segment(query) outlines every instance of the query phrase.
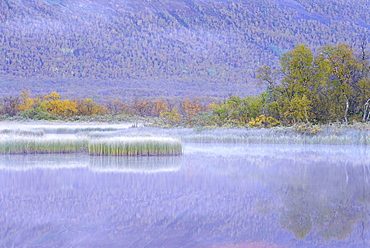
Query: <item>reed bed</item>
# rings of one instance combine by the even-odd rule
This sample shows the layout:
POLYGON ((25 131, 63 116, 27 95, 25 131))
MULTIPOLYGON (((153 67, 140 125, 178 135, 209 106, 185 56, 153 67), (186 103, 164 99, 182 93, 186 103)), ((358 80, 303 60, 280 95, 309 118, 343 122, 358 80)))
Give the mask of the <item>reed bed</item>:
POLYGON ((87 139, 75 138, 64 138, 62 137, 58 138, 36 137, 30 137, 15 136, 11 137, 0 137, 0 153, 5 154, 23 154, 46 153, 68 153, 86 151, 87 145, 87 139))
POLYGON ((159 137, 120 137, 116 138, 94 139, 89 141, 88 148, 88 153, 91 155, 103 155, 126 156, 140 156, 163 155, 178 155, 182 154, 182 145, 180 140, 171 138, 159 137))
MULTIPOLYGON (((292 127, 279 127, 267 129, 250 129, 242 128, 226 129, 222 128, 197 130, 198 129, 184 128, 163 129, 157 128, 139 128, 132 130, 123 130, 116 133, 116 135, 123 135, 152 136, 159 135, 171 137, 179 139, 184 142, 197 143, 260 143, 283 144, 327 144, 350 145, 370 145, 370 129, 365 129, 363 130, 350 126, 339 127, 335 126, 326 126, 328 127, 323 127, 321 132, 313 134, 300 133, 295 131, 292 127)), ((109 132, 105 133, 100 133, 100 136, 109 135, 109 132)))
POLYGON ((239 136, 233 135, 205 135, 200 134, 190 135, 180 137, 182 141, 186 142, 203 143, 260 143, 283 144, 322 144, 345 145, 370 145, 370 136, 365 136, 357 137, 349 136, 327 135, 316 135, 312 136, 308 135, 284 134, 276 134, 272 133, 269 135, 263 135, 259 136, 255 135, 243 135, 239 136))
POLYGON ((87 152, 91 155, 103 155, 126 156, 139 156, 162 155, 178 155, 182 154, 182 145, 180 140, 171 138, 157 137, 131 137, 97 138, 90 138, 82 136, 64 135, 46 135, 42 137, 35 137, 11 135, 2 135, 0 138, 0 153, 5 154, 24 154, 47 153, 62 153, 87 152))

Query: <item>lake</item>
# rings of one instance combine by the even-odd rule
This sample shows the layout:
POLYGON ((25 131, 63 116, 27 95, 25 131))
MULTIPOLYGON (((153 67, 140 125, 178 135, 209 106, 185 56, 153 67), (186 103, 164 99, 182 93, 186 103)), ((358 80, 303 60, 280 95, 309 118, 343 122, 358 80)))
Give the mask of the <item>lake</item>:
POLYGON ((365 146, 319 145, 235 144, 205 144, 185 143, 183 156, 155 157, 128 157, 90 156, 86 154, 60 154, 0 155, 0 247, 210 247, 214 248, 269 247, 370 247, 370 148, 365 146))

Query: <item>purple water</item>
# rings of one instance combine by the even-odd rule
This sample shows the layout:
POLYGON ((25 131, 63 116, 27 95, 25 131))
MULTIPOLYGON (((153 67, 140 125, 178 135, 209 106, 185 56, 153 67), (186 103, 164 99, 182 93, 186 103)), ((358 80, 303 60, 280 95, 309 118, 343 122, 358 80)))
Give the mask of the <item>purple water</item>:
POLYGON ((48 155, 0 155, 0 247, 226 247, 240 248, 248 247, 370 247, 369 221, 370 207, 370 149, 362 146, 317 146, 222 144, 185 144, 183 156, 171 157, 143 157, 139 158, 97 157, 82 154, 48 155))

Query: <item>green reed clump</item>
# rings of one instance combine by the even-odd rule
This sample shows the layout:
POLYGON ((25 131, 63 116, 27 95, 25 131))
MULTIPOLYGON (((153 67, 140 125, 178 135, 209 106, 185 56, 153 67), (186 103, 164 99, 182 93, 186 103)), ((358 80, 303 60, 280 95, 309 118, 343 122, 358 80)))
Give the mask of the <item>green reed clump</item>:
POLYGON ((140 156, 163 155, 178 155, 182 154, 182 145, 180 140, 175 139, 171 138, 157 137, 119 137, 117 138, 98 139, 90 140, 88 146, 88 151, 90 155, 103 155, 126 156, 140 156))
POLYGON ((87 140, 79 138, 67 138, 59 137, 61 138, 31 137, 20 137, 14 136, 12 137, 4 137, 0 138, 0 153, 7 154, 20 154, 43 153, 66 153, 86 151, 87 149, 87 140))

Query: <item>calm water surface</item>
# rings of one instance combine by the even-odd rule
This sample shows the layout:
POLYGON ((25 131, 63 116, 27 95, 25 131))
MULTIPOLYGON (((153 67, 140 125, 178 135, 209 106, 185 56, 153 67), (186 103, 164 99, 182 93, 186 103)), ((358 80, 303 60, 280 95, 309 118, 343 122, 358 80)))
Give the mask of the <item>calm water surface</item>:
POLYGON ((130 158, 89 156, 84 154, 54 155, 0 155, 0 247, 210 247, 214 248, 271 247, 370 247, 370 149, 362 146, 327 146, 228 144, 185 144, 183 156, 130 158))

